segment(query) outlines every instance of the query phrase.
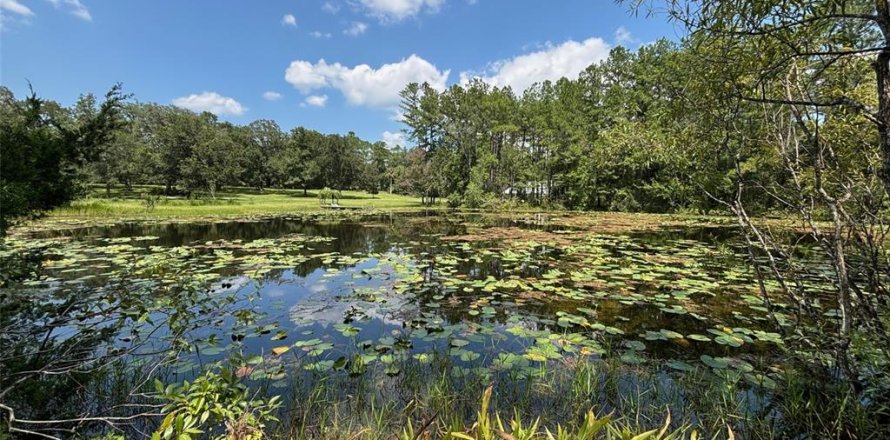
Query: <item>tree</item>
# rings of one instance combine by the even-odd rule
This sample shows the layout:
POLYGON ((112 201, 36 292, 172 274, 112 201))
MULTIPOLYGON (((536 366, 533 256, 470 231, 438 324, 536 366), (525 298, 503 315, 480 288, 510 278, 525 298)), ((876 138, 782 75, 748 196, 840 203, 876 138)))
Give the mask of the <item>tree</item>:
POLYGON ((445 177, 436 163, 436 159, 426 159, 429 154, 418 147, 409 151, 405 156, 401 172, 395 179, 395 184, 398 191, 402 193, 413 194, 421 197, 424 204, 434 204, 437 198, 442 195, 445 177))
POLYGON ((320 179, 323 186, 339 191, 350 188, 358 182, 365 159, 365 150, 368 144, 357 137, 354 133, 351 132, 345 136, 337 135, 327 135, 322 138, 316 150, 316 161, 320 170, 320 179))
POLYGON ((292 130, 286 138, 284 148, 277 153, 276 157, 272 159, 271 165, 275 173, 281 177, 283 186, 290 187, 302 188, 305 196, 309 187, 315 183, 318 179, 320 172, 315 152, 322 138, 320 133, 300 127, 292 130))
POLYGON ((153 105, 147 108, 151 134, 149 142, 159 152, 161 167, 160 173, 165 189, 165 194, 173 194, 178 184, 184 180, 182 165, 193 156, 193 149, 198 140, 198 136, 203 132, 205 121, 192 112, 174 107, 153 105))
POLYGON ((94 99, 89 97, 81 98, 72 118, 54 104, 37 97, 33 90, 28 97, 19 102, 7 88, 0 88, 0 143, 2 147, 2 162, 0 166, 0 234, 4 233, 14 219, 34 215, 69 202, 81 193, 81 185, 84 180, 82 167, 89 162, 98 158, 102 149, 112 141, 116 132, 122 125, 121 111, 123 103, 127 98, 122 92, 120 85, 115 85, 106 94, 103 102, 97 107, 94 99))
POLYGON ((151 148, 148 138, 151 134, 149 123, 149 119, 146 115, 148 107, 144 105, 129 103, 124 106, 122 114, 124 125, 116 132, 114 137, 100 153, 97 160, 92 161, 89 168, 97 181, 105 185, 107 194, 111 192, 112 184, 122 184, 127 191, 132 191, 134 184, 138 182, 145 183, 152 183, 159 174, 161 166, 157 152, 151 148))
MULTIPOLYGON (((745 61, 740 67, 752 75, 744 77, 737 77, 735 87, 741 98, 747 101, 779 105, 806 105, 817 108, 841 107, 861 115, 872 123, 879 136, 879 149, 882 160, 881 176, 886 190, 890 191, 890 98, 890 5, 887 1, 841 0, 826 2, 787 2, 775 0, 744 0, 728 2, 716 0, 699 0, 681 3, 673 0, 667 2, 669 16, 684 25, 696 35, 704 36, 710 45, 719 45, 727 56, 738 56, 745 61), (823 80, 832 75, 832 66, 868 59, 874 72, 874 88, 871 99, 824 86, 823 80), (792 66, 807 64, 807 74, 800 76, 800 86, 809 93, 798 101, 790 100, 781 88, 772 87, 792 66)), ((729 60, 710 59, 715 64, 725 63, 729 60)))
POLYGON ((215 199, 217 190, 224 185, 234 182, 240 174, 242 169, 240 160, 241 154, 240 147, 233 139, 233 133, 238 129, 230 124, 218 124, 215 117, 207 112, 197 116, 198 122, 195 143, 191 148, 190 155, 179 165, 183 183, 189 193, 199 189, 207 189, 211 197, 215 199))
POLYGON ((382 189, 388 189, 390 185, 390 179, 387 170, 393 166, 393 152, 388 149, 385 143, 381 142, 376 142, 370 146, 368 161, 361 178, 361 187, 370 193, 375 194, 382 189))
POLYGON ((807 321, 818 323, 817 327, 798 325, 792 330, 801 344, 826 352, 822 362, 809 362, 835 370, 857 389, 862 389, 863 379, 873 384, 890 381, 881 368, 863 367, 866 363, 888 365, 887 355, 890 341, 882 316, 886 316, 888 304, 885 271, 889 263, 884 240, 888 234, 886 197, 890 186, 890 41, 890 5, 885 1, 792 2, 751 0, 733 1, 700 0, 691 2, 668 2, 668 13, 691 30, 690 47, 710 84, 701 88, 721 106, 699 100, 691 105, 708 125, 697 124, 718 136, 708 138, 713 157, 732 157, 734 194, 712 197, 735 215, 748 245, 751 263, 760 279, 770 278, 779 288, 767 289, 762 281, 759 289, 769 316, 784 331, 773 304, 778 295, 796 306, 797 322, 807 321), (839 319, 827 319, 813 303, 825 292, 813 292, 802 277, 806 268, 797 260, 796 249, 751 218, 751 191, 766 196, 788 212, 795 213, 833 268, 833 297, 839 319), (752 179, 753 162, 777 164, 781 173, 766 181, 752 179), (860 353, 883 353, 878 361, 863 362, 860 353), (864 128, 872 126, 871 137, 864 128))
POLYGON ((284 177, 273 165, 274 158, 278 157, 285 147, 286 139, 277 123, 270 120, 258 120, 252 122, 245 127, 245 138, 239 139, 244 147, 245 158, 242 178, 243 182, 258 189, 279 185, 284 177))

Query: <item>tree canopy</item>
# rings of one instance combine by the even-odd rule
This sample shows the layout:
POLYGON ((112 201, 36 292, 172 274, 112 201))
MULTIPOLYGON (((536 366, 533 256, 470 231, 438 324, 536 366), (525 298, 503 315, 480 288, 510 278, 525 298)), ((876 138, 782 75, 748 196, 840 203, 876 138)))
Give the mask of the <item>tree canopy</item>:
POLYGON ((8 227, 10 219, 32 215, 65 204, 80 195, 83 167, 99 160, 105 148, 122 126, 122 106, 126 96, 122 94, 120 86, 113 86, 100 105, 92 95, 82 96, 72 108, 65 109, 52 102, 41 99, 33 92, 23 100, 16 100, 8 89, 0 87, 0 144, 3 148, 0 163, 0 234, 8 227))

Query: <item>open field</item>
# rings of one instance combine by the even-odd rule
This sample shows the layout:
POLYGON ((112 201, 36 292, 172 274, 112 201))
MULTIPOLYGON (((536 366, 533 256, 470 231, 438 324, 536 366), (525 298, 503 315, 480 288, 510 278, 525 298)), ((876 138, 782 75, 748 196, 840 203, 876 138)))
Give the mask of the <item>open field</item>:
MULTIPOLYGON (((261 191, 245 188, 234 188, 219 192, 216 198, 205 197, 194 199, 179 197, 153 196, 153 206, 148 192, 159 187, 139 186, 131 193, 124 193, 118 187, 109 194, 103 189, 95 189, 88 197, 72 202, 70 206, 59 208, 49 214, 50 219, 116 218, 125 219, 175 219, 272 215, 281 215, 322 211, 328 209, 322 206, 316 190, 309 190, 306 194, 301 190, 267 190, 261 191)), ((343 191, 338 204, 345 208, 408 210, 425 208, 419 198, 387 193, 373 195, 362 191, 343 191)))
MULTIPOLYGON (((34 220, 19 222, 12 232, 18 234, 41 230, 67 229, 92 226, 109 225, 121 222, 180 223, 185 222, 210 222, 296 216, 311 214, 338 217, 371 214, 377 212, 405 213, 410 212, 449 211, 467 214, 484 212, 502 218, 519 218, 533 222, 546 217, 546 221, 561 227, 600 233, 615 233, 650 230, 668 227, 737 227, 736 218, 724 215, 664 214, 615 212, 542 211, 539 207, 519 204, 497 212, 478 210, 449 210, 442 201, 434 205, 424 205, 418 197, 387 193, 371 194, 361 191, 343 191, 338 203, 342 209, 334 209, 322 205, 317 196, 319 190, 286 190, 269 189, 261 191, 250 188, 228 188, 213 198, 205 195, 199 198, 188 198, 180 196, 159 196, 160 186, 135 186, 133 191, 125 192, 118 186, 109 193, 102 187, 95 187, 87 197, 76 200, 67 206, 57 208, 34 220)), ((752 220, 759 225, 796 230, 807 233, 807 227, 788 218, 760 217, 752 220)), ((473 234, 481 232, 479 239, 499 239, 498 230, 477 230, 473 224, 468 225, 473 234)), ((821 227, 828 226, 823 222, 816 222, 821 227)))

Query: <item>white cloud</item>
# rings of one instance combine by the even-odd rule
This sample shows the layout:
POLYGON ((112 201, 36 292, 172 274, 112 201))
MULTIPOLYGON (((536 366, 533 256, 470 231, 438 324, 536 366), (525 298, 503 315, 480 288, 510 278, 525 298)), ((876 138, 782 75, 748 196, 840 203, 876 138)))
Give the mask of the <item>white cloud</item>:
POLYGON ((0 10, 7 11, 20 15, 25 16, 33 16, 34 14, 32 10, 26 6, 16 0, 0 0, 0 10))
POLYGON ((404 112, 399 108, 394 108, 392 113, 389 118, 390 120, 395 122, 402 123, 404 122, 404 112))
POLYGON ((204 92, 199 94, 192 94, 188 96, 177 98, 172 101, 175 106, 187 109, 196 112, 202 112, 206 111, 218 115, 233 115, 235 116, 243 114, 246 110, 239 102, 232 98, 223 96, 215 92, 204 92))
POLYGON ((462 84, 473 78, 479 78, 486 82, 496 86, 510 86, 514 91, 521 92, 525 90, 533 84, 547 80, 555 81, 563 77, 574 79, 578 77, 579 73, 591 64, 604 60, 608 55, 610 47, 602 38, 590 38, 581 42, 570 40, 556 46, 549 44, 542 50, 491 63, 485 73, 480 74, 475 72, 462 72, 459 77, 462 84))
POLYGON ((447 0, 359 0, 369 14, 377 18, 383 22, 396 22, 416 15, 423 11, 433 13, 437 12, 447 0))
POLYGON ((327 1, 322 4, 321 8, 323 11, 331 14, 335 14, 339 12, 340 8, 340 6, 330 1, 327 1))
POLYGON ((283 96, 283 95, 277 92, 273 91, 267 91, 262 94, 263 98, 268 101, 275 101, 280 100, 283 96))
POLYGON ((620 45, 626 45, 638 42, 638 41, 632 34, 632 33, 623 26, 620 26, 615 32, 614 36, 615 38, 615 42, 620 45))
POLYGON ((384 131, 382 135, 382 141, 390 148, 401 147, 405 146, 405 137, 404 133, 398 132, 393 133, 389 131, 384 131))
POLYGON ((350 36, 357 36, 362 34, 366 32, 368 28, 368 24, 361 22, 353 22, 350 27, 344 30, 343 33, 350 36))
POLYGON ((341 70, 346 69, 339 64, 329 65, 322 58, 318 63, 313 64, 309 61, 299 60, 291 62, 285 73, 285 80, 290 83, 304 94, 316 89, 325 87, 329 85, 329 78, 337 78, 341 70))
POLYGON ((86 21, 92 21, 91 15, 88 9, 78 0, 48 0, 57 8, 63 7, 66 9, 73 15, 86 21))
POLYGON ((281 23, 286 26, 290 26, 295 27, 297 26, 297 22, 295 16, 292 14, 287 14, 282 17, 281 23))
POLYGON ((399 93, 408 83, 415 82, 421 83, 427 82, 436 90, 444 90, 450 71, 440 71, 437 67, 420 57, 414 54, 398 62, 383 65, 376 69, 364 63, 350 68, 337 63, 329 64, 323 59, 314 64, 307 61, 299 60, 291 62, 285 73, 285 80, 305 94, 324 88, 335 88, 344 95, 349 104, 382 108, 396 108, 400 100, 399 93))
POLYGON ((306 98, 304 102, 307 105, 317 107, 324 107, 328 99, 328 95, 311 95, 306 98))
POLYGON ((332 36, 331 33, 323 33, 319 31, 314 31, 309 33, 309 35, 315 38, 329 38, 332 36))

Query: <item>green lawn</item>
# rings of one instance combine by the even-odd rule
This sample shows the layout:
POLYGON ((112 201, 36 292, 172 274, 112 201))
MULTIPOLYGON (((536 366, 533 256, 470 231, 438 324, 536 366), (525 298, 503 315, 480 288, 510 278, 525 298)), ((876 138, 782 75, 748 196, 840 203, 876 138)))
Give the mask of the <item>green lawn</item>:
MULTIPOLYGON (((322 206, 315 191, 311 190, 304 196, 303 190, 269 190, 261 191, 245 188, 235 188, 218 193, 215 199, 208 196, 196 199, 160 196, 151 207, 146 197, 151 187, 139 187, 130 193, 122 193, 117 187, 108 195, 104 189, 95 189, 88 197, 74 202, 69 206, 57 209, 48 214, 50 219, 76 219, 131 218, 137 219, 171 218, 184 219, 191 218, 278 215, 323 211, 329 209, 322 206)), ((408 210, 424 208, 419 198, 386 193, 374 195, 359 191, 343 191, 338 204, 343 207, 392 210, 408 210)))

